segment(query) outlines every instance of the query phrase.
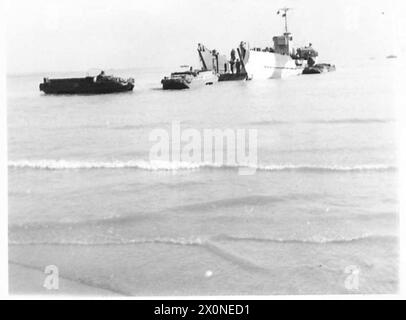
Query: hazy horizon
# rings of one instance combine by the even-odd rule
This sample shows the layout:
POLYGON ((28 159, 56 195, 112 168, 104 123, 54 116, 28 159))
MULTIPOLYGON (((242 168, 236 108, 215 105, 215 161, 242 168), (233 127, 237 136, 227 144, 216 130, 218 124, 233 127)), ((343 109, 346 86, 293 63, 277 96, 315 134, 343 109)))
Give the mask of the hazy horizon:
POLYGON ((66 1, 39 0, 7 2, 7 72, 11 74, 59 71, 78 71, 96 68, 119 69, 143 67, 150 68, 174 68, 182 64, 197 64, 196 43, 202 43, 227 55, 242 40, 249 41, 252 46, 270 46, 273 36, 283 33, 283 19, 276 14, 278 8, 286 6, 293 8, 289 16, 289 25, 297 47, 312 42, 320 55, 320 60, 337 63, 364 58, 379 58, 391 54, 400 54, 400 46, 395 39, 404 39, 404 28, 399 27, 403 20, 395 17, 402 13, 396 0, 350 1, 328 1, 310 0, 305 3, 292 0, 265 1, 231 0, 212 2, 201 0, 141 0, 133 1, 125 0, 115 3, 106 1, 72 0, 66 1))

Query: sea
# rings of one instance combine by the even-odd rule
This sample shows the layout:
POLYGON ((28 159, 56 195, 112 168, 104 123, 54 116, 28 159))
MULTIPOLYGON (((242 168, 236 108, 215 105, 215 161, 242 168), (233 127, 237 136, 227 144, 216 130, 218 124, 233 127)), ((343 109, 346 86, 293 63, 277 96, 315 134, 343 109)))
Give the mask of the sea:
POLYGON ((337 71, 325 74, 294 76, 286 79, 225 82, 192 90, 166 91, 161 89, 160 81, 171 69, 141 68, 113 71, 115 76, 135 78, 134 92, 100 95, 45 95, 38 90, 43 77, 63 77, 84 76, 86 72, 46 73, 9 75, 7 79, 8 125, 9 251, 10 293, 43 293, 46 266, 56 266, 60 278, 74 284, 70 293, 75 295, 75 284, 92 288, 97 292, 131 296, 191 296, 397 293, 399 281, 398 179, 394 72, 396 59, 376 58, 337 66, 337 71), (151 132, 157 129, 170 131, 175 121, 182 129, 191 128, 201 132, 206 129, 254 129, 257 133, 257 161, 255 174, 241 175, 238 166, 212 165, 204 161, 156 163, 150 160, 151 132), (27 279, 30 274, 38 274, 38 280, 27 279), (25 284, 34 282, 38 288, 28 288, 25 284))

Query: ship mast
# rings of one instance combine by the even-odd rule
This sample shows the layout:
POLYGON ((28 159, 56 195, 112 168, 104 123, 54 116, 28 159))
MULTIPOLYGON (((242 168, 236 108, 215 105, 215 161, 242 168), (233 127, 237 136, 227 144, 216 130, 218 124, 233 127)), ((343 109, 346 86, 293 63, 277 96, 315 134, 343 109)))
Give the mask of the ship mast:
POLYGON ((290 9, 291 11, 291 8, 284 7, 284 8, 279 9, 277 13, 278 14, 283 13, 282 16, 285 20, 285 33, 289 33, 288 30, 288 28, 287 13, 290 9))
POLYGON ((287 54, 291 53, 290 52, 289 43, 290 39, 289 41, 290 32, 288 31, 288 27, 287 12, 292 9, 290 8, 285 7, 278 10, 277 14, 283 13, 282 16, 284 18, 285 22, 285 33, 284 33, 287 43, 287 54))

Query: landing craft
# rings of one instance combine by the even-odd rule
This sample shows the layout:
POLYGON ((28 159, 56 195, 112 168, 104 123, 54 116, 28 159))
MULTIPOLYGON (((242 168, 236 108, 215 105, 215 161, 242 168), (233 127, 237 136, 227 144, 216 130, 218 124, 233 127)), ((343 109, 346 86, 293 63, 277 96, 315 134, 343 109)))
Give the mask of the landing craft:
POLYGON ((243 63, 235 59, 235 50, 233 50, 231 56, 232 56, 230 60, 227 59, 226 55, 220 53, 216 50, 211 50, 201 44, 198 44, 198 52, 200 61, 204 70, 210 70, 216 73, 219 77, 218 81, 228 81, 245 80, 247 79, 247 75, 245 71, 243 63))
POLYGON ((126 80, 121 78, 107 75, 106 76, 103 70, 97 77, 88 76, 81 78, 68 78, 54 79, 44 78, 39 87, 40 90, 47 94, 101 94, 123 92, 128 91, 132 91, 134 87, 134 79, 130 78, 126 80))
MULTIPOLYGON (((219 75, 219 81, 223 81, 257 79, 277 79, 292 75, 301 75, 306 68, 315 66, 318 53, 311 45, 297 49, 293 48, 292 43, 293 39, 292 35, 288 30, 288 24, 287 15, 290 8, 282 8, 277 13, 281 14, 285 21, 285 32, 280 36, 273 37, 273 45, 265 48, 251 48, 248 42, 242 41, 236 50, 232 48, 229 61, 225 55, 221 55, 215 50, 210 50, 200 44, 198 50, 200 59, 203 65, 206 70, 212 70, 219 75)), ((316 69, 318 71, 325 71, 325 69, 316 69)), ((327 71, 334 70, 332 68, 327 71)))
POLYGON ((315 65, 318 52, 312 48, 311 44, 307 47, 296 49, 292 47, 292 43, 293 39, 292 35, 288 30, 288 12, 291 8, 282 8, 276 14, 281 14, 285 21, 285 32, 280 36, 273 36, 273 46, 265 48, 250 48, 249 43, 242 41, 237 50, 241 61, 243 62, 248 78, 253 79, 276 79, 288 76, 302 74, 305 67, 315 65))

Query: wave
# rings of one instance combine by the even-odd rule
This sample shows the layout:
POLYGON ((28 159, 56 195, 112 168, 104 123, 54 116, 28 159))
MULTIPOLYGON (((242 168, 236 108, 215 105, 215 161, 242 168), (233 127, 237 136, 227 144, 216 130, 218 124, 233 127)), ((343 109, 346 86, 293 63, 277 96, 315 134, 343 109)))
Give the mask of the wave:
POLYGON ((396 121, 393 119, 366 118, 348 118, 346 119, 316 119, 312 120, 296 121, 268 120, 249 122, 248 125, 263 126, 274 125, 297 124, 362 124, 391 123, 396 121))
POLYGON ((305 165, 272 165, 258 166, 256 169, 260 171, 293 171, 316 172, 346 172, 369 171, 392 171, 397 170, 395 166, 379 164, 364 164, 366 165, 344 166, 335 165, 329 166, 305 165))
POLYGON ((202 202, 184 205, 178 206, 170 210, 174 211, 189 211, 187 212, 200 211, 214 209, 239 207, 244 206, 248 206, 263 205, 285 201, 287 199, 298 198, 296 197, 300 196, 295 194, 284 197, 280 197, 271 195, 254 195, 238 197, 234 197, 216 200, 202 202))
MULTIPOLYGON (((119 130, 132 130, 149 129, 167 127, 171 125, 171 123, 162 122, 145 124, 113 124, 109 122, 104 123, 106 124, 88 124, 64 126, 54 126, 38 127, 39 129, 50 130, 89 130, 98 129, 119 130)), ((27 126, 15 125, 11 125, 8 129, 18 130, 28 128, 27 126)), ((33 128, 32 124, 29 128, 33 128)))
POLYGON ((307 121, 307 123, 322 124, 362 124, 381 123, 391 123, 396 121, 393 119, 383 119, 371 118, 367 119, 357 118, 352 118, 350 119, 340 119, 320 120, 313 120, 307 121))
POLYGON ((217 245, 213 242, 209 240, 203 240, 197 237, 188 239, 184 238, 168 238, 136 239, 95 242, 83 241, 51 242, 41 241, 36 242, 34 241, 25 242, 13 241, 9 241, 9 245, 38 245, 61 246, 108 246, 154 244, 160 244, 178 246, 197 246, 207 250, 223 259, 239 266, 245 269, 259 271, 264 271, 264 268, 245 258, 228 251, 217 245))
POLYGON ((9 240, 9 245, 57 245, 64 246, 62 245, 77 246, 98 246, 121 245, 160 244, 176 245, 181 246, 198 246, 202 245, 206 242, 199 237, 193 238, 172 238, 159 237, 155 238, 150 238, 128 239, 110 239, 103 241, 75 240, 63 241, 49 241, 45 240, 35 241, 29 241, 9 240))
POLYGON ((80 169, 137 169, 154 171, 159 170, 167 170, 165 171, 196 169, 202 167, 202 163, 175 162, 153 161, 136 160, 124 161, 96 161, 62 160, 20 160, 16 161, 8 161, 8 167, 21 168, 57 170, 80 169))
POLYGON ((171 125, 170 123, 160 122, 156 123, 144 124, 130 124, 116 125, 112 125, 108 127, 109 129, 118 130, 136 130, 141 129, 156 128, 167 127, 171 125))
MULTIPOLYGON (((117 226, 142 221, 159 219, 163 219, 170 213, 186 213, 226 209, 231 208, 243 209, 247 213, 251 213, 256 207, 288 201, 307 200, 313 201, 326 196, 323 194, 310 192, 305 194, 301 193, 290 193, 283 196, 269 195, 254 195, 226 198, 172 206, 154 211, 135 212, 131 215, 123 215, 115 214, 99 218, 88 219, 84 220, 56 221, 26 222, 9 224, 9 231, 17 233, 20 232, 25 233, 29 231, 46 232, 51 229, 54 230, 63 228, 76 229, 80 227, 91 227, 110 226, 113 224, 117 226)), ((25 193, 18 193, 15 195, 25 195, 25 193)), ((228 221, 233 217, 227 216, 228 221)), ((389 216, 386 213, 385 217, 389 216)), ((219 217, 222 218, 221 214, 219 217)))
POLYGON ((394 145, 386 144, 385 145, 373 146, 368 146, 346 147, 340 147, 342 146, 334 147, 322 147, 306 148, 284 149, 265 149, 267 148, 261 149, 265 152, 271 152, 279 154, 284 154, 307 153, 326 153, 326 152, 330 153, 337 152, 335 153, 342 152, 360 153, 371 152, 380 152, 380 153, 389 151, 392 152, 395 147, 394 145))
POLYGON ((212 247, 221 242, 227 241, 230 242, 257 242, 283 244, 343 244, 364 241, 398 241, 397 236, 385 235, 362 234, 364 235, 349 237, 337 237, 315 236, 301 239, 291 238, 269 238, 250 236, 242 236, 220 235, 209 238, 194 237, 188 238, 181 238, 162 237, 150 238, 128 239, 111 238, 111 239, 93 241, 89 240, 47 241, 49 240, 29 241, 22 241, 9 239, 9 245, 37 245, 82 246, 107 246, 130 245, 155 244, 163 244, 181 246, 207 246, 212 247))
POLYGON ((169 171, 207 169, 253 169, 259 171, 290 171, 313 172, 358 172, 365 171, 394 171, 398 169, 395 166, 382 164, 368 164, 351 166, 327 165, 323 166, 315 165, 296 165, 292 164, 272 165, 249 165, 227 164, 222 164, 199 162, 182 162, 160 161, 131 160, 129 161, 91 161, 69 160, 19 160, 8 162, 9 168, 23 168, 49 170, 73 170, 106 169, 135 169, 151 171, 169 171))
POLYGON ((309 238, 299 239, 268 238, 254 237, 242 237, 223 235, 217 237, 216 239, 222 241, 241 241, 262 242, 273 243, 296 244, 342 244, 362 241, 371 240, 397 240, 397 236, 377 235, 364 234, 359 236, 344 238, 346 237, 331 238, 323 236, 314 236, 309 238))
POLYGON ((257 126, 274 125, 280 125, 292 123, 296 123, 294 121, 290 122, 289 121, 273 120, 263 120, 261 121, 257 121, 246 123, 243 124, 246 125, 252 125, 257 126))

